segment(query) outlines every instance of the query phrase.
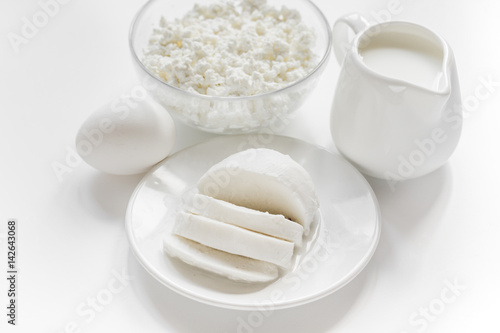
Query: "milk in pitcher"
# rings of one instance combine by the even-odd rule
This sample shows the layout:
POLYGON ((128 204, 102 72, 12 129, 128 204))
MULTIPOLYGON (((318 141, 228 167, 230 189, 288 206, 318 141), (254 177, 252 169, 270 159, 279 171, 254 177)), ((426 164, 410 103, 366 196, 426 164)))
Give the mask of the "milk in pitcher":
POLYGON ((384 32, 370 38, 364 46, 359 48, 359 54, 364 64, 373 71, 379 74, 390 78, 404 81, 431 90, 440 90, 443 86, 443 53, 441 48, 435 45, 427 39, 415 37, 409 40, 407 35, 395 32, 384 32))

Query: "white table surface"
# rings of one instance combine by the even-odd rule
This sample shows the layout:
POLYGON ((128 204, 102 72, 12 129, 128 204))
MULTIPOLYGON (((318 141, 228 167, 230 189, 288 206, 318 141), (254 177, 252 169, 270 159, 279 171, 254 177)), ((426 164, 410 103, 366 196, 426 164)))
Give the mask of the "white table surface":
MULTIPOLYGON (((343 289, 314 303, 290 309, 264 313, 227 310, 201 304, 178 295, 158 283, 144 271, 131 253, 124 229, 125 209, 130 195, 142 176, 119 177, 102 174, 84 163, 75 163, 59 180, 53 169, 53 163, 66 163, 78 127, 94 109, 129 92, 137 83, 128 49, 127 34, 130 20, 145 0, 63 1, 42 28, 15 51, 8 39, 9 33, 20 33, 23 21, 39 14, 47 0, 4 1, 0 3, 0 263, 0 332, 343 332, 399 333, 428 332, 498 332, 500 305, 500 172, 500 83, 500 5, 492 0, 443 0, 343 1, 315 0, 332 24, 342 14, 357 10, 373 21, 386 18, 394 2, 399 11, 390 15, 393 20, 407 20, 426 25, 441 34, 454 49, 459 71, 464 101, 468 101, 461 143, 447 165, 428 176, 401 184, 392 192, 385 181, 369 179, 379 201, 383 220, 381 239, 375 255, 364 271, 343 289), (13 218, 18 220, 18 273, 17 326, 7 325, 6 221, 13 218), (477 98, 477 88, 484 92, 484 80, 494 81, 488 97, 477 98), (107 304, 93 303, 98 295, 107 304)), ((281 134, 298 138, 336 152, 329 130, 328 118, 339 68, 333 57, 319 85, 287 129, 281 134)), ((177 151, 211 136, 178 125, 177 151)))

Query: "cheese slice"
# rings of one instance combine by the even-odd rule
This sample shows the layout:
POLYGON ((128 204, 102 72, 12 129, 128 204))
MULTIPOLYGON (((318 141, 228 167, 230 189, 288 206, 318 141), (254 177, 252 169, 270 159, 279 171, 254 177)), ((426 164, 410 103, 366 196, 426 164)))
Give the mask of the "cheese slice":
POLYGON ((233 280, 252 283, 267 282, 275 280, 278 276, 278 269, 276 265, 269 263, 217 250, 179 236, 168 233, 163 240, 163 246, 164 252, 172 257, 176 257, 188 264, 216 274, 221 275, 233 280))
POLYGON ((319 206, 312 179, 306 170, 289 156, 272 149, 261 148, 247 150, 233 154, 210 168, 200 179, 197 185, 199 193, 240 206, 274 214, 281 214, 293 221, 300 223, 304 228, 304 235, 308 234, 315 214, 319 206))
POLYGON ((237 226, 267 235, 293 242, 298 246, 302 246, 302 239, 304 228, 298 223, 288 220, 282 215, 272 214, 236 205, 201 194, 194 194, 186 210, 192 213, 237 226))
POLYGON ((202 216, 180 211, 177 215, 177 219, 174 228, 173 233, 218 250, 275 264, 285 268, 290 266, 294 248, 294 243, 258 233, 236 226, 202 216))

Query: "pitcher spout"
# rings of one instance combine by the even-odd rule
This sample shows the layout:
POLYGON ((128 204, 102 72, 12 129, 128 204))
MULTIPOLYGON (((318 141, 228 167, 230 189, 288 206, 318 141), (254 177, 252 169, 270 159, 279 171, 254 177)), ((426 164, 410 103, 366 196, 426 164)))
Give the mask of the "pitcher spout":
POLYGON ((434 122, 441 121, 449 108, 453 106, 455 113, 457 106, 461 109, 461 103, 460 90, 454 57, 452 51, 444 41, 442 41, 442 50, 441 67, 440 71, 436 73, 435 79, 430 87, 414 85, 409 85, 409 89, 414 91, 409 94, 419 108, 414 108, 414 112, 419 114, 414 116, 421 118, 425 117, 427 121, 434 122))

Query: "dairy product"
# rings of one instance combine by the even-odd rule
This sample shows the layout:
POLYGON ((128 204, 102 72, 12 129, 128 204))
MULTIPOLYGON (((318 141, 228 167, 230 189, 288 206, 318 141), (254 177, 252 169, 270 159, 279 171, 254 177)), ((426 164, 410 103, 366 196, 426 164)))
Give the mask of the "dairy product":
POLYGON ((280 89, 306 76, 317 65, 318 60, 312 50, 315 43, 315 35, 311 29, 302 22, 300 13, 284 6, 280 9, 269 6, 266 0, 242 0, 238 1, 216 1, 208 5, 197 4, 181 18, 170 22, 162 18, 159 25, 154 31, 144 52, 143 63, 148 70, 170 85, 198 94, 214 96, 250 96, 280 89))
POLYGON ((239 152, 229 156, 211 167, 198 181, 196 192, 190 192, 177 214, 173 229, 164 240, 164 251, 172 257, 177 257, 189 264, 235 280, 251 282, 266 282, 276 278, 275 269, 287 270, 291 268, 295 248, 303 244, 302 236, 309 232, 311 224, 319 206, 311 177, 304 168, 290 157, 272 149, 258 148, 239 152), (260 266, 248 260, 256 260, 265 266, 260 266))
POLYGON ((178 235, 205 245, 215 249, 275 264, 285 268, 290 266, 294 247, 293 243, 264 235, 242 228, 229 224, 221 222, 202 216, 181 212, 177 216, 176 225, 173 232, 178 235))
POLYGON ((386 32, 370 39, 370 43, 366 47, 360 48, 360 55, 367 66, 374 71, 378 73, 392 78, 406 81, 428 89, 439 89, 441 84, 443 84, 444 75, 442 66, 443 58, 443 53, 430 42, 422 38, 415 37, 408 41, 406 34, 396 33, 390 33, 386 32))
POLYGON ((258 148, 243 151, 230 156, 210 168, 200 179, 197 186, 200 193, 241 206, 275 214, 281 214, 291 220, 301 224, 304 228, 304 233, 307 235, 319 205, 315 192, 313 181, 307 171, 290 157, 274 150, 265 148, 258 148))
POLYGON ((298 246, 302 246, 303 227, 299 224, 289 220, 280 214, 272 214, 236 205, 201 194, 195 194, 192 199, 191 203, 185 210, 195 214, 200 215, 223 222, 235 225, 246 229, 292 242, 298 246))
POLYGON ((216 274, 223 275, 233 280, 247 282, 268 282, 278 278, 278 269, 276 265, 262 261, 249 258, 237 255, 214 249, 182 237, 168 233, 164 239, 163 244, 164 252, 173 257, 176 257, 188 264, 216 274))

